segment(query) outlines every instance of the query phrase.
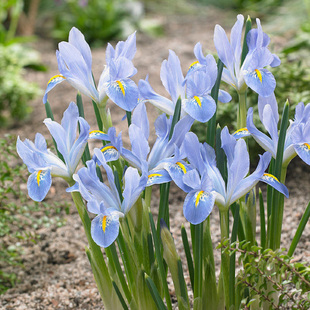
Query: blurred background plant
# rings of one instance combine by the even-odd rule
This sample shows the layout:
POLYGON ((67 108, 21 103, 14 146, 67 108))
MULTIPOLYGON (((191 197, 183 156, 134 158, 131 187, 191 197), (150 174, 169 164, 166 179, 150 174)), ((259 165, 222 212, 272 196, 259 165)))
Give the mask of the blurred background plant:
MULTIPOLYGON (((24 11, 24 2, 21 0, 2 0, 0 6, 0 18, 1 22, 0 29, 0 127, 11 125, 15 121, 19 121, 26 118, 31 111, 29 101, 40 94, 40 90, 34 83, 30 83, 25 80, 25 68, 31 68, 37 70, 46 70, 40 63, 39 54, 26 44, 33 41, 33 37, 27 36, 17 36, 18 29, 21 29, 20 33, 33 34, 35 22, 36 9, 29 5, 29 16, 27 11, 24 11)), ((34 0, 30 3, 38 3, 38 0, 34 0)))
POLYGON ((143 14, 143 7, 141 2, 129 0, 62 0, 56 1, 56 0, 46 4, 45 10, 49 4, 54 6, 53 17, 53 26, 51 34, 56 41, 67 40, 70 29, 74 26, 78 28, 85 36, 87 42, 92 46, 103 46, 108 41, 123 38, 133 32, 138 28, 138 24, 143 14))
POLYGON ((8 289, 14 286, 18 279, 16 275, 19 269, 23 266, 21 258, 22 252, 22 243, 36 242, 40 239, 40 235, 35 231, 40 228, 52 226, 59 227, 65 224, 64 215, 69 213, 69 207, 68 203, 53 202, 52 204, 48 203, 37 203, 29 200, 25 192, 25 188, 28 174, 26 166, 22 164, 16 152, 16 137, 12 135, 8 135, 0 139, 0 238, 2 239, 0 247, 0 295, 8 289), (3 271, 4 266, 8 271, 8 266, 11 266, 11 272, 3 271))

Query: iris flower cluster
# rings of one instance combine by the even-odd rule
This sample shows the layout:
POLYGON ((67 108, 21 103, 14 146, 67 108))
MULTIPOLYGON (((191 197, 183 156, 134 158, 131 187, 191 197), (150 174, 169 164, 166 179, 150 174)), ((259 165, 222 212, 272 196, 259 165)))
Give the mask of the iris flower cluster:
POLYGON ((49 81, 43 100, 44 104, 47 100, 48 92, 52 90, 59 83, 66 81, 83 94, 89 97, 94 101, 99 104, 108 96, 113 102, 126 111, 132 111, 137 104, 138 100, 138 87, 131 78, 137 73, 137 69, 133 65, 132 60, 136 52, 136 40, 135 33, 129 36, 125 42, 121 41, 116 45, 115 50, 110 43, 106 51, 106 65, 99 79, 98 87, 96 87, 91 68, 92 66, 92 57, 90 48, 85 40, 84 35, 75 27, 69 32, 69 42, 60 42, 56 54, 60 74, 52 77, 49 81))
MULTIPOLYGON (((115 49, 109 44, 106 50, 106 65, 96 86, 91 70, 92 64, 91 51, 81 32, 74 27, 70 32, 68 42, 61 42, 56 53, 60 74, 53 77, 48 83, 43 101, 47 102, 47 94, 58 84, 65 81, 98 104, 108 97, 117 105, 127 111, 133 111, 131 124, 129 128, 130 150, 123 147, 122 134, 116 135, 116 130, 113 126, 105 133, 97 130, 91 131, 86 121, 80 117, 76 104, 72 102, 64 114, 61 125, 50 119, 44 121, 55 141, 62 158, 58 157, 49 150, 42 135, 37 134, 34 142, 17 140, 17 151, 27 166, 31 174, 28 180, 28 191, 31 198, 37 201, 44 199, 52 183, 52 176, 60 176, 70 183, 76 183, 67 190, 73 192, 78 191, 86 201, 88 211, 97 215, 92 221, 91 232, 93 239, 98 245, 106 247, 113 243, 119 233, 120 219, 125 217, 147 187, 157 184, 173 181, 187 194, 183 208, 185 218, 194 225, 201 223, 209 216, 215 204, 222 210, 228 210, 229 206, 248 193, 259 181, 263 181, 288 197, 287 188, 271 175, 265 173, 272 156, 276 156, 278 137, 278 119, 277 105, 273 92, 275 85, 275 77, 264 67, 280 65, 279 58, 268 50, 269 38, 262 30, 259 19, 257 19, 257 29, 251 29, 246 38, 249 51, 241 64, 241 36, 244 17, 238 14, 237 21, 232 29, 229 41, 224 31, 218 24, 215 28, 214 42, 219 57, 225 66, 222 79, 241 93, 247 86, 260 94, 258 103, 260 118, 271 137, 257 130, 253 122, 253 110, 249 109, 247 120, 247 128, 237 135, 231 135, 226 126, 221 133, 221 146, 227 158, 227 183, 217 167, 215 150, 206 143, 199 143, 197 136, 189 131, 194 121, 207 122, 216 112, 216 103, 210 95, 219 73, 213 55, 204 56, 201 44, 197 43, 194 49, 194 53, 197 59, 190 67, 184 77, 179 59, 173 51, 169 51, 169 58, 163 61, 160 74, 161 80, 171 99, 161 96, 154 91, 147 79, 139 81, 138 87, 131 78, 138 72, 132 62, 136 49, 135 33, 129 36, 127 40, 116 45, 115 49), (254 172, 249 174, 250 163, 246 142, 241 138, 246 135, 251 135, 267 151, 262 156, 254 172), (157 139, 152 147, 149 142, 149 124, 145 103, 151 103, 165 113, 160 115, 155 122, 157 139), (88 140, 94 138, 104 140, 104 147, 94 149, 93 159, 87 161, 86 166, 75 172, 88 140), (113 165, 116 160, 122 163, 121 180, 117 180, 123 187, 117 189, 113 165), (178 100, 181 100, 181 117, 172 129, 172 117, 178 100), (97 166, 102 167, 106 171, 109 187, 99 179, 97 166), (76 140, 78 124, 81 132, 76 140)), ((295 117, 288 130, 283 162, 287 162, 297 153, 306 163, 310 164, 310 106, 301 103, 297 106, 295 117)), ((219 90, 219 102, 229 102, 232 98, 227 92, 219 90)))
POLYGON ((231 30, 230 41, 228 39, 224 29, 217 24, 215 28, 214 40, 215 46, 219 57, 225 66, 223 70, 222 79, 224 81, 235 88, 238 92, 242 93, 249 87, 261 96, 266 97, 270 96, 274 91, 276 84, 274 77, 271 72, 266 69, 267 66, 275 67, 280 65, 280 59, 269 51, 268 47, 270 40, 267 34, 263 32, 259 18, 256 19, 257 29, 251 29, 247 35, 246 40, 248 48, 248 52, 243 62, 241 62, 242 50, 242 32, 244 21, 244 17, 238 14, 236 23, 231 30))

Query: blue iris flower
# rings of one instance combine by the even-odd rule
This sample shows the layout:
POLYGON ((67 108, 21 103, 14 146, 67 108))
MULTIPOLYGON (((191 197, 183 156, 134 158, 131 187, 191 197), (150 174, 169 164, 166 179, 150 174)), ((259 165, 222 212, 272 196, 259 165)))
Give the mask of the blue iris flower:
POLYGON ((99 95, 94 82, 91 69, 92 63, 92 57, 90 48, 85 40, 84 36, 77 28, 73 27, 69 33, 69 42, 59 42, 58 49, 56 52, 57 61, 60 74, 53 77, 49 80, 43 100, 44 104, 47 100, 47 93, 51 90, 58 84, 66 80, 68 82, 75 88, 82 93, 91 98, 97 103, 99 100, 99 95))
POLYGON ((91 160, 87 162, 87 167, 83 167, 72 177, 76 181, 75 185, 68 189, 67 191, 79 191, 84 199, 87 201, 87 205, 88 211, 98 215, 92 220, 91 227, 91 234, 94 241, 100 246, 107 247, 113 243, 119 234, 119 219, 123 217, 128 213, 139 197, 142 192, 145 188, 147 180, 147 174, 144 173, 140 176, 137 169, 131 167, 127 168, 124 174, 124 188, 122 194, 122 201, 120 198, 119 193, 115 185, 114 175, 112 170, 103 160, 98 163, 103 166, 106 171, 109 184, 108 186, 100 181, 96 172, 96 165, 95 161, 91 160))
POLYGON ((228 39, 224 29, 220 26, 216 24, 214 35, 214 42, 219 57, 226 67, 223 69, 222 80, 234 87, 239 92, 244 92, 248 86, 249 87, 260 95, 266 97, 270 96, 274 91, 276 84, 274 77, 265 67, 270 66, 274 67, 280 65, 280 59, 269 51, 268 46, 270 40, 267 34, 263 32, 259 19, 256 19, 257 29, 250 30, 246 38, 249 51, 242 65, 241 64, 242 43, 241 41, 244 18, 241 14, 237 16, 237 21, 231 30, 230 41, 228 39))
MULTIPOLYGON (((168 60, 164 60, 161 67, 160 77, 165 88, 170 95, 172 100, 170 100, 156 93, 152 88, 147 80, 139 80, 139 89, 142 96, 144 98, 165 113, 169 115, 173 115, 178 98, 181 98, 182 102, 181 118, 188 114, 193 118, 201 122, 206 122, 215 114, 216 106, 214 99, 210 95, 212 89, 215 83, 217 76, 217 66, 213 56, 209 55, 204 57, 201 50, 201 46, 199 43, 195 48, 195 53, 201 60, 204 65, 204 70, 194 70, 184 78, 181 67, 180 61, 176 54, 170 50, 168 60)), ((226 93, 221 99, 226 102, 232 98, 226 93)))
POLYGON ((51 78, 48 84, 43 100, 44 104, 47 100, 47 93, 51 90, 58 84, 65 80, 69 82, 74 87, 79 91, 89 97, 99 104, 107 96, 116 104, 127 111, 132 111, 137 104, 138 100, 138 88, 134 82, 130 79, 137 71, 133 65, 132 60, 136 51, 136 37, 134 32, 125 42, 122 41, 118 43, 115 49, 109 44, 107 48, 106 55, 107 64, 101 75, 97 89, 93 78, 91 69, 92 63, 92 57, 90 48, 83 35, 78 29, 73 27, 69 34, 69 42, 61 42, 58 47, 59 49, 56 53, 60 75, 57 75, 51 78))
POLYGON ((142 171, 143 166, 146 165, 147 167, 149 177, 148 186, 167 182, 172 180, 164 168, 166 162, 181 146, 186 133, 189 131, 194 120, 188 115, 176 123, 171 139, 169 141, 169 137, 172 121, 172 117, 168 117, 164 114, 160 115, 155 122, 155 127, 157 138, 152 148, 150 148, 148 140, 149 136, 149 122, 147 116, 146 108, 144 103, 141 101, 134 111, 132 117, 132 123, 129 128, 129 136, 131 143, 131 151, 124 148, 119 149, 122 157, 135 167, 142 171))
MULTIPOLYGON (((290 161, 297 154, 305 163, 310 164, 310 104, 305 106, 301 101, 296 107, 295 114, 295 120, 291 122, 289 127, 287 130, 283 156, 283 165, 287 166, 290 161)), ((259 131, 255 126, 253 120, 253 108, 248 109, 247 124, 247 129, 261 147, 272 154, 273 157, 276 158, 277 148, 279 136, 278 133, 278 125, 279 119, 278 110, 278 106, 274 93, 269 97, 265 98, 259 96, 258 105, 260 120, 269 134, 269 136, 259 131)))
POLYGON ((221 210, 225 210, 236 201, 246 195, 260 180, 269 184, 281 192, 288 196, 287 188, 271 175, 264 173, 271 159, 271 155, 267 152, 260 156, 260 160, 256 169, 252 174, 248 175, 250 166, 249 157, 246 144, 243 139, 237 140, 229 133, 226 126, 221 132, 222 147, 227 157, 227 170, 228 178, 226 184, 216 164, 215 150, 205 143, 203 144, 199 143, 197 136, 193 133, 187 133, 184 140, 183 148, 186 150, 187 158, 192 168, 180 178, 180 176, 175 177, 172 173, 171 176, 178 186, 188 193, 183 208, 185 217, 193 224, 198 224, 204 221, 212 211, 215 202, 221 210))
POLYGON ((44 122, 50 132, 56 143, 59 151, 64 158, 64 162, 47 148, 45 138, 37 132, 34 143, 27 139, 23 143, 18 136, 17 143, 17 152, 27 166, 30 174, 27 185, 29 196, 36 201, 42 201, 49 190, 52 183, 52 176, 63 177, 66 181, 70 181, 74 173, 82 155, 88 139, 89 133, 89 125, 83 118, 79 117, 78 109, 75 103, 71 102, 64 114, 60 125, 50 119, 45 119, 44 122), (80 134, 76 140, 77 127, 79 123, 80 134))

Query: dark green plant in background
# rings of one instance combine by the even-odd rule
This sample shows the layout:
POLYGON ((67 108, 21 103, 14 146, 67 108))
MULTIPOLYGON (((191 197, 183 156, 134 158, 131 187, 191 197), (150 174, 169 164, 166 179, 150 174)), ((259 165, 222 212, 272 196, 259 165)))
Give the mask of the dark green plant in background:
POLYGON ((44 227, 58 227, 65 224, 64 215, 70 211, 67 203, 36 203, 29 200, 23 188, 26 186, 27 180, 26 176, 27 172, 25 165, 21 165, 15 149, 16 137, 8 134, 6 137, 0 139, 0 236, 1 240, 0 251, 0 295, 8 289, 14 286, 18 279, 16 275, 19 268, 24 267, 21 260, 22 248, 22 243, 36 242, 41 237, 36 233, 36 229, 44 227))
POLYGON ((19 121, 26 118, 31 111, 29 105, 29 101, 33 99, 40 94, 39 88, 33 83, 30 83, 25 80, 25 68, 30 67, 37 70, 42 70, 46 69, 39 63, 39 54, 25 44, 33 40, 33 37, 21 37, 17 36, 17 31, 21 16, 24 16, 23 5, 23 0, 2 0, 0 6, 0 93, 0 126, 6 126, 14 121, 19 121))
POLYGON ((27 50, 21 45, 16 43, 8 46, 0 45, 0 123, 2 127, 7 125, 12 122, 12 119, 20 121, 26 118, 32 110, 29 105, 29 101, 33 99, 40 94, 40 90, 36 84, 27 82, 24 77, 25 73, 25 68, 26 66, 38 61, 38 55, 32 50, 27 50))
POLYGON ((66 1, 59 1, 58 7, 56 6, 54 14, 54 24, 52 32, 52 36, 58 41, 63 40, 67 40, 68 32, 73 26, 78 28, 85 36, 87 42, 93 46, 102 46, 106 41, 118 38, 123 38, 123 36, 133 32, 137 25, 139 19, 142 13, 142 5, 138 2, 127 0, 88 0, 83 1, 79 0, 68 0, 66 1))

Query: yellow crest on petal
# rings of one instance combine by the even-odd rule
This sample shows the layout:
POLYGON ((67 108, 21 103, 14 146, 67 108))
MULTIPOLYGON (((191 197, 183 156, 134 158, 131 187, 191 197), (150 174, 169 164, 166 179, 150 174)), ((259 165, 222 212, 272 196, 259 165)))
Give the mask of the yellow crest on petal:
POLYGON ((61 78, 66 79, 63 75, 59 74, 60 75, 56 75, 51 78, 50 79, 47 84, 50 84, 54 79, 61 78))
POLYGON ((102 219, 102 229, 104 233, 105 233, 107 222, 107 216, 105 215, 102 219))
POLYGON ((257 69, 253 70, 257 73, 256 74, 262 84, 262 76, 261 72, 257 69))
POLYGON ((186 167, 184 166, 185 165, 180 162, 176 162, 176 166, 177 165, 180 167, 184 174, 188 173, 187 172, 186 167))
POLYGON ((117 80, 116 82, 121 91, 123 95, 124 97, 125 95, 125 90, 123 85, 121 81, 117 80))
POLYGON ((199 203, 200 199, 204 192, 205 191, 200 191, 197 195, 195 203, 195 207, 197 207, 199 203))
POLYGON ((37 174, 37 178, 36 176, 38 186, 40 186, 40 182, 41 178, 40 175, 41 177, 42 170, 39 170, 37 174))
POLYGON ((194 97, 195 101, 197 102, 200 107, 201 107, 201 101, 199 97, 195 96, 194 97))

